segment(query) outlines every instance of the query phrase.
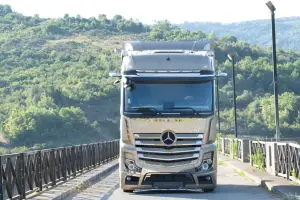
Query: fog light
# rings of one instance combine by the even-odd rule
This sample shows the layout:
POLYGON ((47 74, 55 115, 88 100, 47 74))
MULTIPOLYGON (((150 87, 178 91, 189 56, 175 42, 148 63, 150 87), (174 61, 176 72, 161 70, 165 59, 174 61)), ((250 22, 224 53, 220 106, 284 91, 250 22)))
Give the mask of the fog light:
POLYGON ((210 181, 209 180, 212 178, 210 176, 206 176, 206 180, 210 181))
POLYGON ((129 176, 126 177, 127 181, 131 181, 131 177, 129 176))
POLYGON ((209 169, 209 165, 207 163, 203 163, 202 166, 202 170, 206 170, 205 171, 209 169))

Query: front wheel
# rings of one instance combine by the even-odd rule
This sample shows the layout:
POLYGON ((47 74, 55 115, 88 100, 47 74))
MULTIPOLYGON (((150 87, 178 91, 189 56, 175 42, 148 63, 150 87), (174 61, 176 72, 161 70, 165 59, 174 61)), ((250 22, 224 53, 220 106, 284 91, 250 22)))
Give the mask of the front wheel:
POLYGON ((215 188, 211 188, 213 189, 204 189, 205 194, 207 191, 208 193, 216 191, 215 190, 215 188))
POLYGON ((133 193, 133 190, 124 190, 123 188, 123 192, 128 193, 133 193))

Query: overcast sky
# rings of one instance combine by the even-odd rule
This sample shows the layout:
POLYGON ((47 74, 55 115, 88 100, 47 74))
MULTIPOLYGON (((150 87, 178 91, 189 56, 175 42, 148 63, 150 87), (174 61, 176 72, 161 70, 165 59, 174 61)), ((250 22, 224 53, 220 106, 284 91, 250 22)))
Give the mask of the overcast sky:
MULTIPOLYGON (((160 20, 167 19, 173 23, 180 23, 186 21, 210 21, 228 23, 256 19, 270 19, 270 13, 265 4, 268 0, 176 0, 152 0, 148 1, 142 0, 0 0, 0 4, 7 4, 11 5, 13 10, 21 13, 25 15, 31 15, 38 14, 42 17, 62 17, 66 13, 72 16, 74 16, 78 14, 84 17, 98 16, 98 14, 106 14, 109 18, 118 13, 126 18, 140 19, 139 20, 145 23, 152 23, 156 20, 160 20)), ((300 0, 274 0, 272 1, 277 9, 276 12, 276 17, 300 16, 299 7, 300 9, 300 0)))

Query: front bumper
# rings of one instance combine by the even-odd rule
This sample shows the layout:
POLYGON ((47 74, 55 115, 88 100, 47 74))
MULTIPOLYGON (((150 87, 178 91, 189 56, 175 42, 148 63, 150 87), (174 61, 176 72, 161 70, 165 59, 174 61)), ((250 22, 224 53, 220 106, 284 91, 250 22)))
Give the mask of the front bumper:
POLYGON ((145 190, 149 191, 154 190, 189 190, 193 191, 214 189, 217 183, 217 156, 216 149, 215 145, 208 145, 200 151, 200 156, 198 160, 193 164, 189 165, 176 165, 165 167, 167 166, 159 166, 144 164, 138 159, 135 151, 123 148, 121 152, 119 169, 120 183, 120 187, 124 190, 145 190), (212 162, 209 169, 205 171, 200 170, 199 167, 201 167, 202 160, 204 159, 203 155, 209 152, 213 152, 212 162), (124 162, 127 153, 130 153, 131 157, 130 159, 134 160, 135 164, 139 167, 139 171, 132 172, 126 169, 124 162))
POLYGON ((147 189, 164 190, 181 189, 185 190, 212 189, 216 187, 216 170, 204 173, 198 173, 192 174, 187 172, 167 173, 160 173, 156 172, 141 174, 140 175, 127 173, 128 172, 120 172, 120 184, 122 189, 127 190, 136 190, 147 189))

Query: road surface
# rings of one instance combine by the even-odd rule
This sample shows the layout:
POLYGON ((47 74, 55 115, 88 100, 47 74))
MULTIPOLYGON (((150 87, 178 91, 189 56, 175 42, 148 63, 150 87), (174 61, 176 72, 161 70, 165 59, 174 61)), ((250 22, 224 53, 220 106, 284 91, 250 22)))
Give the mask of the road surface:
POLYGON ((72 196, 67 198, 66 200, 84 200, 82 199, 91 200, 98 200, 102 199, 109 200, 169 200, 173 199, 184 200, 191 200, 195 199, 208 200, 218 200, 222 199, 235 200, 254 200, 268 200, 270 199, 275 200, 280 198, 266 191, 264 188, 257 186, 257 184, 243 174, 235 171, 221 162, 218 168, 218 185, 216 191, 212 193, 190 193, 192 192, 176 193, 163 192, 155 193, 123 193, 121 189, 118 186, 118 169, 114 172, 101 181, 95 184, 81 192, 72 196))

